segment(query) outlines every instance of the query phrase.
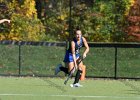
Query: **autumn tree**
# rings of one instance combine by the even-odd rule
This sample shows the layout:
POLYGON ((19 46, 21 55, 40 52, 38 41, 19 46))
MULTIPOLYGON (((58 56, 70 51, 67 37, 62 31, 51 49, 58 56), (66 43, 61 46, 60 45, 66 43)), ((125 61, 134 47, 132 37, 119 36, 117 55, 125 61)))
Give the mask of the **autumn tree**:
POLYGON ((3 36, 2 40, 20 40, 37 41, 44 40, 45 36, 45 32, 44 27, 40 20, 37 17, 37 15, 35 7, 35 1, 33 0, 3 0, 2 3, 6 5, 7 9, 7 11, 9 14, 9 16, 7 16, 11 19, 11 23, 9 27, 9 32, 5 33, 1 33, 2 37, 3 36))
POLYGON ((139 41, 140 43, 140 0, 134 0, 134 3, 131 7, 129 13, 127 17, 128 25, 125 30, 128 34, 127 40, 130 41, 136 41, 134 42, 139 41))

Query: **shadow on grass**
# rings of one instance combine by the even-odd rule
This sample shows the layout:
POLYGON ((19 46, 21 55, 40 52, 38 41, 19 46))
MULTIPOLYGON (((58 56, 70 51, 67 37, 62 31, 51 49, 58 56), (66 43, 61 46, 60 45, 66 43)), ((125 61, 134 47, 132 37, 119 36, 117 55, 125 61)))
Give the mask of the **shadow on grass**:
POLYGON ((41 79, 48 83, 50 86, 54 87, 62 92, 66 92, 66 91, 63 86, 61 86, 50 80, 45 78, 39 78, 41 79))
POLYGON ((132 92, 128 94, 131 94, 140 95, 140 88, 133 84, 128 81, 123 80, 119 81, 124 84, 126 86, 131 88, 133 90, 127 90, 130 92, 132 92))

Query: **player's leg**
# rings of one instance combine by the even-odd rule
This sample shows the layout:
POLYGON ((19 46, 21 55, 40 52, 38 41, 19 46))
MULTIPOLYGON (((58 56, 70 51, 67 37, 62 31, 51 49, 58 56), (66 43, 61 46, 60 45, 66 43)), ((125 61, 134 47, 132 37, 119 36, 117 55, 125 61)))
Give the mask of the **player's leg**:
POLYGON ((61 71, 62 71, 66 74, 68 74, 68 63, 66 61, 65 66, 65 67, 61 64, 57 65, 56 69, 55 70, 55 75, 56 75, 61 71))
POLYGON ((66 62, 65 63, 65 67, 63 66, 60 67, 60 70, 64 72, 66 74, 68 74, 68 69, 69 65, 68 64, 70 63, 66 62))
POLYGON ((69 69, 68 70, 69 74, 73 74, 75 72, 76 68, 74 66, 74 62, 69 62, 68 67, 69 69))
POLYGON ((65 66, 65 67, 61 64, 57 65, 56 69, 55 70, 55 75, 56 75, 61 71, 62 71, 67 74, 68 74, 68 66, 69 58, 69 54, 67 50, 64 58, 65 66))
POLYGON ((86 72, 86 66, 84 64, 82 67, 82 74, 80 78, 80 80, 85 80, 86 72))
POLYGON ((81 87, 83 86, 79 84, 79 80, 80 80, 82 74, 82 70, 83 62, 81 62, 78 66, 78 70, 76 74, 75 79, 73 85, 70 86, 73 87, 81 87))
POLYGON ((63 67, 62 65, 59 67, 61 71, 65 72, 66 74, 70 74, 72 72, 70 71, 75 71, 76 69, 73 70, 74 66, 74 62, 66 62, 65 65, 67 67, 63 67))
MULTIPOLYGON (((56 75, 61 71, 62 71, 66 74, 69 74, 69 69, 70 71, 69 67, 70 65, 71 66, 71 62, 73 62, 73 59, 72 54, 71 54, 67 52, 66 53, 64 58, 65 66, 65 67, 61 65, 63 64, 59 64, 56 68, 55 71, 55 75, 56 75)), ((70 67, 70 68, 71 68, 71 67, 70 67)))
POLYGON ((76 70, 74 66, 74 62, 69 62, 69 68, 68 66, 69 70, 69 73, 67 78, 64 82, 65 86, 66 85, 68 81, 72 76, 75 70, 76 70))
POLYGON ((82 71, 83 62, 81 62, 78 66, 78 71, 77 71, 75 79, 74 84, 79 83, 80 77, 81 79, 82 71))

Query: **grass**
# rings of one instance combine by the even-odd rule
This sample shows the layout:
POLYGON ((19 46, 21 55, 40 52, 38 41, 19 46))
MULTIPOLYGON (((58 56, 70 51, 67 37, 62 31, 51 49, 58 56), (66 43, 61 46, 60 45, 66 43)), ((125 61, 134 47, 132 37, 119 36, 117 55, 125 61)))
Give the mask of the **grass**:
MULTIPOLYGON (((21 60, 21 74, 24 75, 34 75, 32 74, 39 75, 52 75, 54 74, 54 70, 57 64, 61 63, 64 64, 63 61, 64 54, 65 52, 65 48, 63 47, 58 47, 52 46, 54 47, 38 46, 29 46, 23 45, 25 46, 21 46, 21 56, 20 54, 21 60)), ((91 50, 87 56, 87 57, 84 61, 84 62, 87 67, 87 76, 97 76, 110 77, 114 77, 115 55, 115 49, 113 48, 104 48, 94 47, 89 49, 91 50)), ((139 63, 140 56, 140 52, 139 48, 118 48, 117 63, 117 76, 120 77, 132 77, 140 78, 140 61, 139 63)), ((13 75, 18 74, 19 64, 19 54, 18 56, 19 51, 17 50, 19 50, 18 46, 12 45, 0 45, 0 70, 0 74, 8 74, 13 75)), ((64 74, 60 74, 61 77, 64 74)))
POLYGON ((67 100, 65 99, 70 100, 139 100, 140 98, 140 81, 128 80, 108 80, 88 79, 84 80, 86 81, 81 81, 81 83, 83 86, 84 87, 78 88, 72 88, 68 85, 73 82, 73 79, 69 80, 68 84, 66 85, 63 84, 64 80, 64 78, 52 78, 24 77, 0 77, 0 100, 67 100))

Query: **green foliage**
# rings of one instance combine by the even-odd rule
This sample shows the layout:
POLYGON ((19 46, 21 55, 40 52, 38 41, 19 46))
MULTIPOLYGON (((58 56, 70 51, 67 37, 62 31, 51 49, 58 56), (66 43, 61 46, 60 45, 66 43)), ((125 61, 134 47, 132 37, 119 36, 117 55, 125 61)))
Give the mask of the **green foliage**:
POLYGON ((12 13, 11 14, 10 16, 11 22, 11 26, 9 28, 10 30, 8 34, 4 34, 5 38, 5 39, 10 40, 24 40, 35 41, 44 40, 45 34, 45 29, 43 25, 39 19, 38 20, 37 15, 35 7, 35 1, 33 0, 24 0, 23 2, 19 2, 16 0, 13 0, 5 2, 7 6, 8 10, 8 12, 12 13))
POLYGON ((135 0, 117 0, 116 4, 115 8, 116 6, 116 16, 115 21, 116 25, 117 25, 115 34, 113 38, 122 42, 123 41, 125 41, 126 43, 127 39, 126 40, 127 36, 127 35, 125 31, 124 30, 124 29, 128 24, 127 20, 126 22, 126 17, 128 14, 130 10, 130 8, 134 3, 135 0))
MULTIPOLYGON (((7 1, 3 0, 0 0, 0 19, 5 19, 5 18, 9 19, 10 18, 10 14, 7 9, 8 9, 7 6, 7 1)), ((0 24, 0 40, 1 40, 5 39, 5 35, 7 35, 10 31, 9 26, 10 28, 10 23, 9 25, 6 21, 5 23, 0 24)))
POLYGON ((38 2, 34 0, 19 0, 21 1, 13 0, 0 0, 0 2, 4 3, 7 9, 5 10, 1 10, 0 15, 1 18, 10 18, 12 21, 11 26, 6 24, 1 25, 1 28, 0 39, 21 40, 28 40, 39 41, 43 40, 50 41, 63 41, 68 39, 69 35, 73 35, 73 31, 76 26, 80 26, 84 36, 86 37, 88 41, 93 42, 122 42, 127 41, 126 39, 127 35, 124 31, 124 25, 125 27, 128 23, 126 20, 126 16, 128 15, 130 8, 134 3, 134 0, 93 0, 89 1, 85 0, 72 0, 71 19, 70 17, 69 0, 54 0, 56 1, 49 0, 41 1, 43 0, 38 1, 38 2), (41 18, 40 20, 37 18, 37 11, 39 11, 38 17, 41 18), (39 1, 40 7, 35 7, 39 1), (42 20, 43 24, 41 22, 42 20))
POLYGON ((19 36, 19 40, 24 40, 37 41, 42 40, 45 36, 44 32, 44 28, 41 22, 37 19, 29 19, 28 17, 21 15, 17 14, 13 14, 11 18, 12 18, 13 22, 12 22, 10 34, 14 34, 19 36))
POLYGON ((78 14, 77 12, 75 16, 74 19, 74 24, 75 26, 80 25, 83 30, 83 34, 86 36, 89 41, 93 41, 98 42, 98 41, 103 42, 109 42, 114 41, 111 38, 112 34, 113 36, 115 26, 114 17, 115 19, 114 10, 114 6, 115 4, 112 0, 108 2, 102 1, 95 3, 92 7, 88 7, 88 5, 83 5, 83 7, 82 11, 80 6, 79 10, 77 11, 78 13, 81 10, 81 12, 78 16, 77 14, 78 14), (81 23, 76 23, 79 22, 81 23), (80 15, 80 19, 79 17, 80 15))
MULTIPOLYGON (((76 26, 80 26, 83 32, 83 34, 87 39, 88 41, 99 42, 120 42, 125 41, 126 34, 124 33, 123 29, 123 25, 125 25, 126 24, 125 19, 125 17, 128 12, 133 0, 120 0, 115 2, 114 0, 105 1, 103 0, 99 0, 91 4, 87 3, 89 2, 87 1, 82 2, 78 0, 72 3, 71 21, 72 27, 72 31, 76 26)), ((47 9, 47 16, 44 20, 45 24, 47 27, 46 33, 49 37, 54 39, 57 40, 65 40, 68 35, 67 35, 69 28, 69 27, 64 28, 66 27, 63 26, 67 26, 71 23, 68 23, 70 21, 69 16, 69 6, 65 6, 68 5, 65 1, 60 0, 60 1, 55 2, 55 7, 52 6, 51 10, 49 9, 47 9)), ((52 2, 47 2, 47 4, 50 4, 52 2)))
POLYGON ((69 0, 63 1, 65 0, 58 0, 60 1, 55 1, 54 3, 50 1, 51 2, 46 2, 47 7, 49 7, 45 10, 45 14, 47 14, 43 17, 42 18, 43 21, 45 26, 46 26, 46 40, 51 41, 63 41, 67 39, 68 37, 68 26, 69 22, 68 24, 69 17, 68 2, 65 2, 69 0))

